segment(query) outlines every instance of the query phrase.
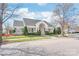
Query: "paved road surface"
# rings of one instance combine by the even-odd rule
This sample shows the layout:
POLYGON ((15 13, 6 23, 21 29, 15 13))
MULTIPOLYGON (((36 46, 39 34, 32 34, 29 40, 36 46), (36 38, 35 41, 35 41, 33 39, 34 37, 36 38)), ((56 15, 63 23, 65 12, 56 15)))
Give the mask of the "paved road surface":
POLYGON ((72 55, 77 56, 79 55, 79 40, 76 38, 63 38, 57 37, 59 38, 53 37, 50 39, 42 40, 32 41, 26 42, 12 43, 4 45, 2 47, 0 50, 0 55, 4 56, 8 56, 6 55, 11 56, 74 56, 72 55))

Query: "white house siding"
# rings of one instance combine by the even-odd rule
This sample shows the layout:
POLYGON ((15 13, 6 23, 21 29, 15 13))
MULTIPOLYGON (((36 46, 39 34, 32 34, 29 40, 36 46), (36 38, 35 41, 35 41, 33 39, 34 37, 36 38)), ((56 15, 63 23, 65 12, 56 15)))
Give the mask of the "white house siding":
POLYGON ((16 26, 13 28, 16 28, 16 32, 13 34, 19 35, 23 34, 23 33, 22 29, 25 27, 21 26, 18 26, 20 27, 16 26))
POLYGON ((48 31, 51 32, 53 32, 54 28, 52 27, 48 27, 48 31))
POLYGON ((29 33, 38 32, 36 30, 36 26, 27 26, 28 31, 29 33))
MULTIPOLYGON (((27 26, 28 32, 29 33, 33 33, 38 31, 41 30, 41 32, 47 31, 52 32, 53 32, 53 27, 49 26, 50 25, 43 21, 40 21, 34 24, 32 23, 28 23, 26 22, 25 24, 24 20, 22 25, 21 23, 23 22, 20 22, 20 24, 18 23, 14 23, 17 25, 14 25, 14 28, 16 28, 16 33, 14 34, 21 35, 23 33, 22 30, 25 26, 27 26), (31 26, 31 24, 32 24, 32 25, 31 26)), ((29 21, 29 20, 28 19, 28 21, 29 21)))
POLYGON ((44 24, 45 26, 45 30, 48 31, 48 25, 44 22, 40 21, 42 22, 38 22, 36 25, 36 30, 38 31, 39 30, 39 26, 40 24, 44 24))

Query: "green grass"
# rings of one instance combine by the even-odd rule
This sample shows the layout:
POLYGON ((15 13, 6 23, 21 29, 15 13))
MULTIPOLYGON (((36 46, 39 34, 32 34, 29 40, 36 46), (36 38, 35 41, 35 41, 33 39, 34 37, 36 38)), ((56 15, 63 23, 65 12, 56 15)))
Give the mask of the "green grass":
POLYGON ((3 38, 4 41, 14 42, 18 42, 29 41, 37 40, 48 39, 49 37, 44 36, 46 37, 40 36, 28 35, 26 36, 16 36, 4 37, 3 38))

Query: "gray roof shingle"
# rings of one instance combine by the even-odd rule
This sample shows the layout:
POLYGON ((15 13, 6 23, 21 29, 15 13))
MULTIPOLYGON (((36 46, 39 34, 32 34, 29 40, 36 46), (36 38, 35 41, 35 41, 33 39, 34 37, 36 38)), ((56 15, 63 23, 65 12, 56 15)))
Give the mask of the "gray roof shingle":
MULTIPOLYGON (((37 22, 40 22, 41 20, 30 19, 28 18, 23 18, 23 21, 15 20, 13 26, 24 26, 25 23, 25 26, 28 26, 26 25, 31 26, 35 26, 37 22), (24 24, 23 23, 24 20, 24 24)), ((45 21, 43 21, 47 24, 48 24, 49 27, 53 26, 52 25, 45 21)))
POLYGON ((48 24, 49 27, 51 27, 53 26, 46 21, 43 21, 47 24, 48 24))
POLYGON ((23 21, 15 20, 14 21, 13 26, 24 26, 23 23, 23 21))
POLYGON ((23 18, 25 25, 36 26, 34 25, 38 22, 42 20, 36 20, 27 18, 23 18))

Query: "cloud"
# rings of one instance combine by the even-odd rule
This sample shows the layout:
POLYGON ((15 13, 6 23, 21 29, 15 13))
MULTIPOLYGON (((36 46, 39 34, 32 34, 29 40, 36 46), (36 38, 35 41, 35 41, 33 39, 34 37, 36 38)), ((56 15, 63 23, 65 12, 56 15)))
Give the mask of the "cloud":
POLYGON ((10 25, 11 23, 13 27, 13 21, 16 20, 23 20, 23 18, 28 18, 40 20, 44 20, 48 22, 51 22, 52 19, 54 19, 54 17, 52 17, 53 13, 54 12, 49 11, 45 11, 39 12, 40 11, 37 12, 31 11, 27 8, 20 8, 14 12, 15 15, 19 15, 15 17, 12 17, 10 20, 10 25))
POLYGON ((43 16, 44 17, 50 17, 52 14, 52 12, 46 11, 45 12, 41 12, 41 13, 43 16))
POLYGON ((14 14, 17 15, 18 15, 18 17, 14 17, 10 19, 13 20, 11 19, 16 20, 23 20, 23 18, 28 18, 40 20, 44 20, 48 22, 52 22, 52 24, 55 24, 56 23, 55 20, 59 20, 58 16, 54 16, 54 13, 51 11, 47 11, 37 12, 31 11, 27 8, 21 8, 17 10, 16 10, 14 14))
POLYGON ((27 8, 21 8, 14 13, 20 16, 14 19, 21 20, 24 18, 30 18, 40 20, 44 20, 49 22, 51 18, 52 12, 48 11, 38 12, 29 11, 29 9, 27 8))
POLYGON ((29 11, 28 8, 21 8, 17 10, 16 10, 14 14, 17 15, 18 15, 22 17, 26 15, 29 11))
POLYGON ((43 6, 47 5, 47 3, 36 3, 38 4, 36 5, 43 6))
POLYGON ((41 12, 42 16, 44 17, 43 20, 50 22, 52 18, 52 12, 48 11, 44 11, 46 12, 41 12))

